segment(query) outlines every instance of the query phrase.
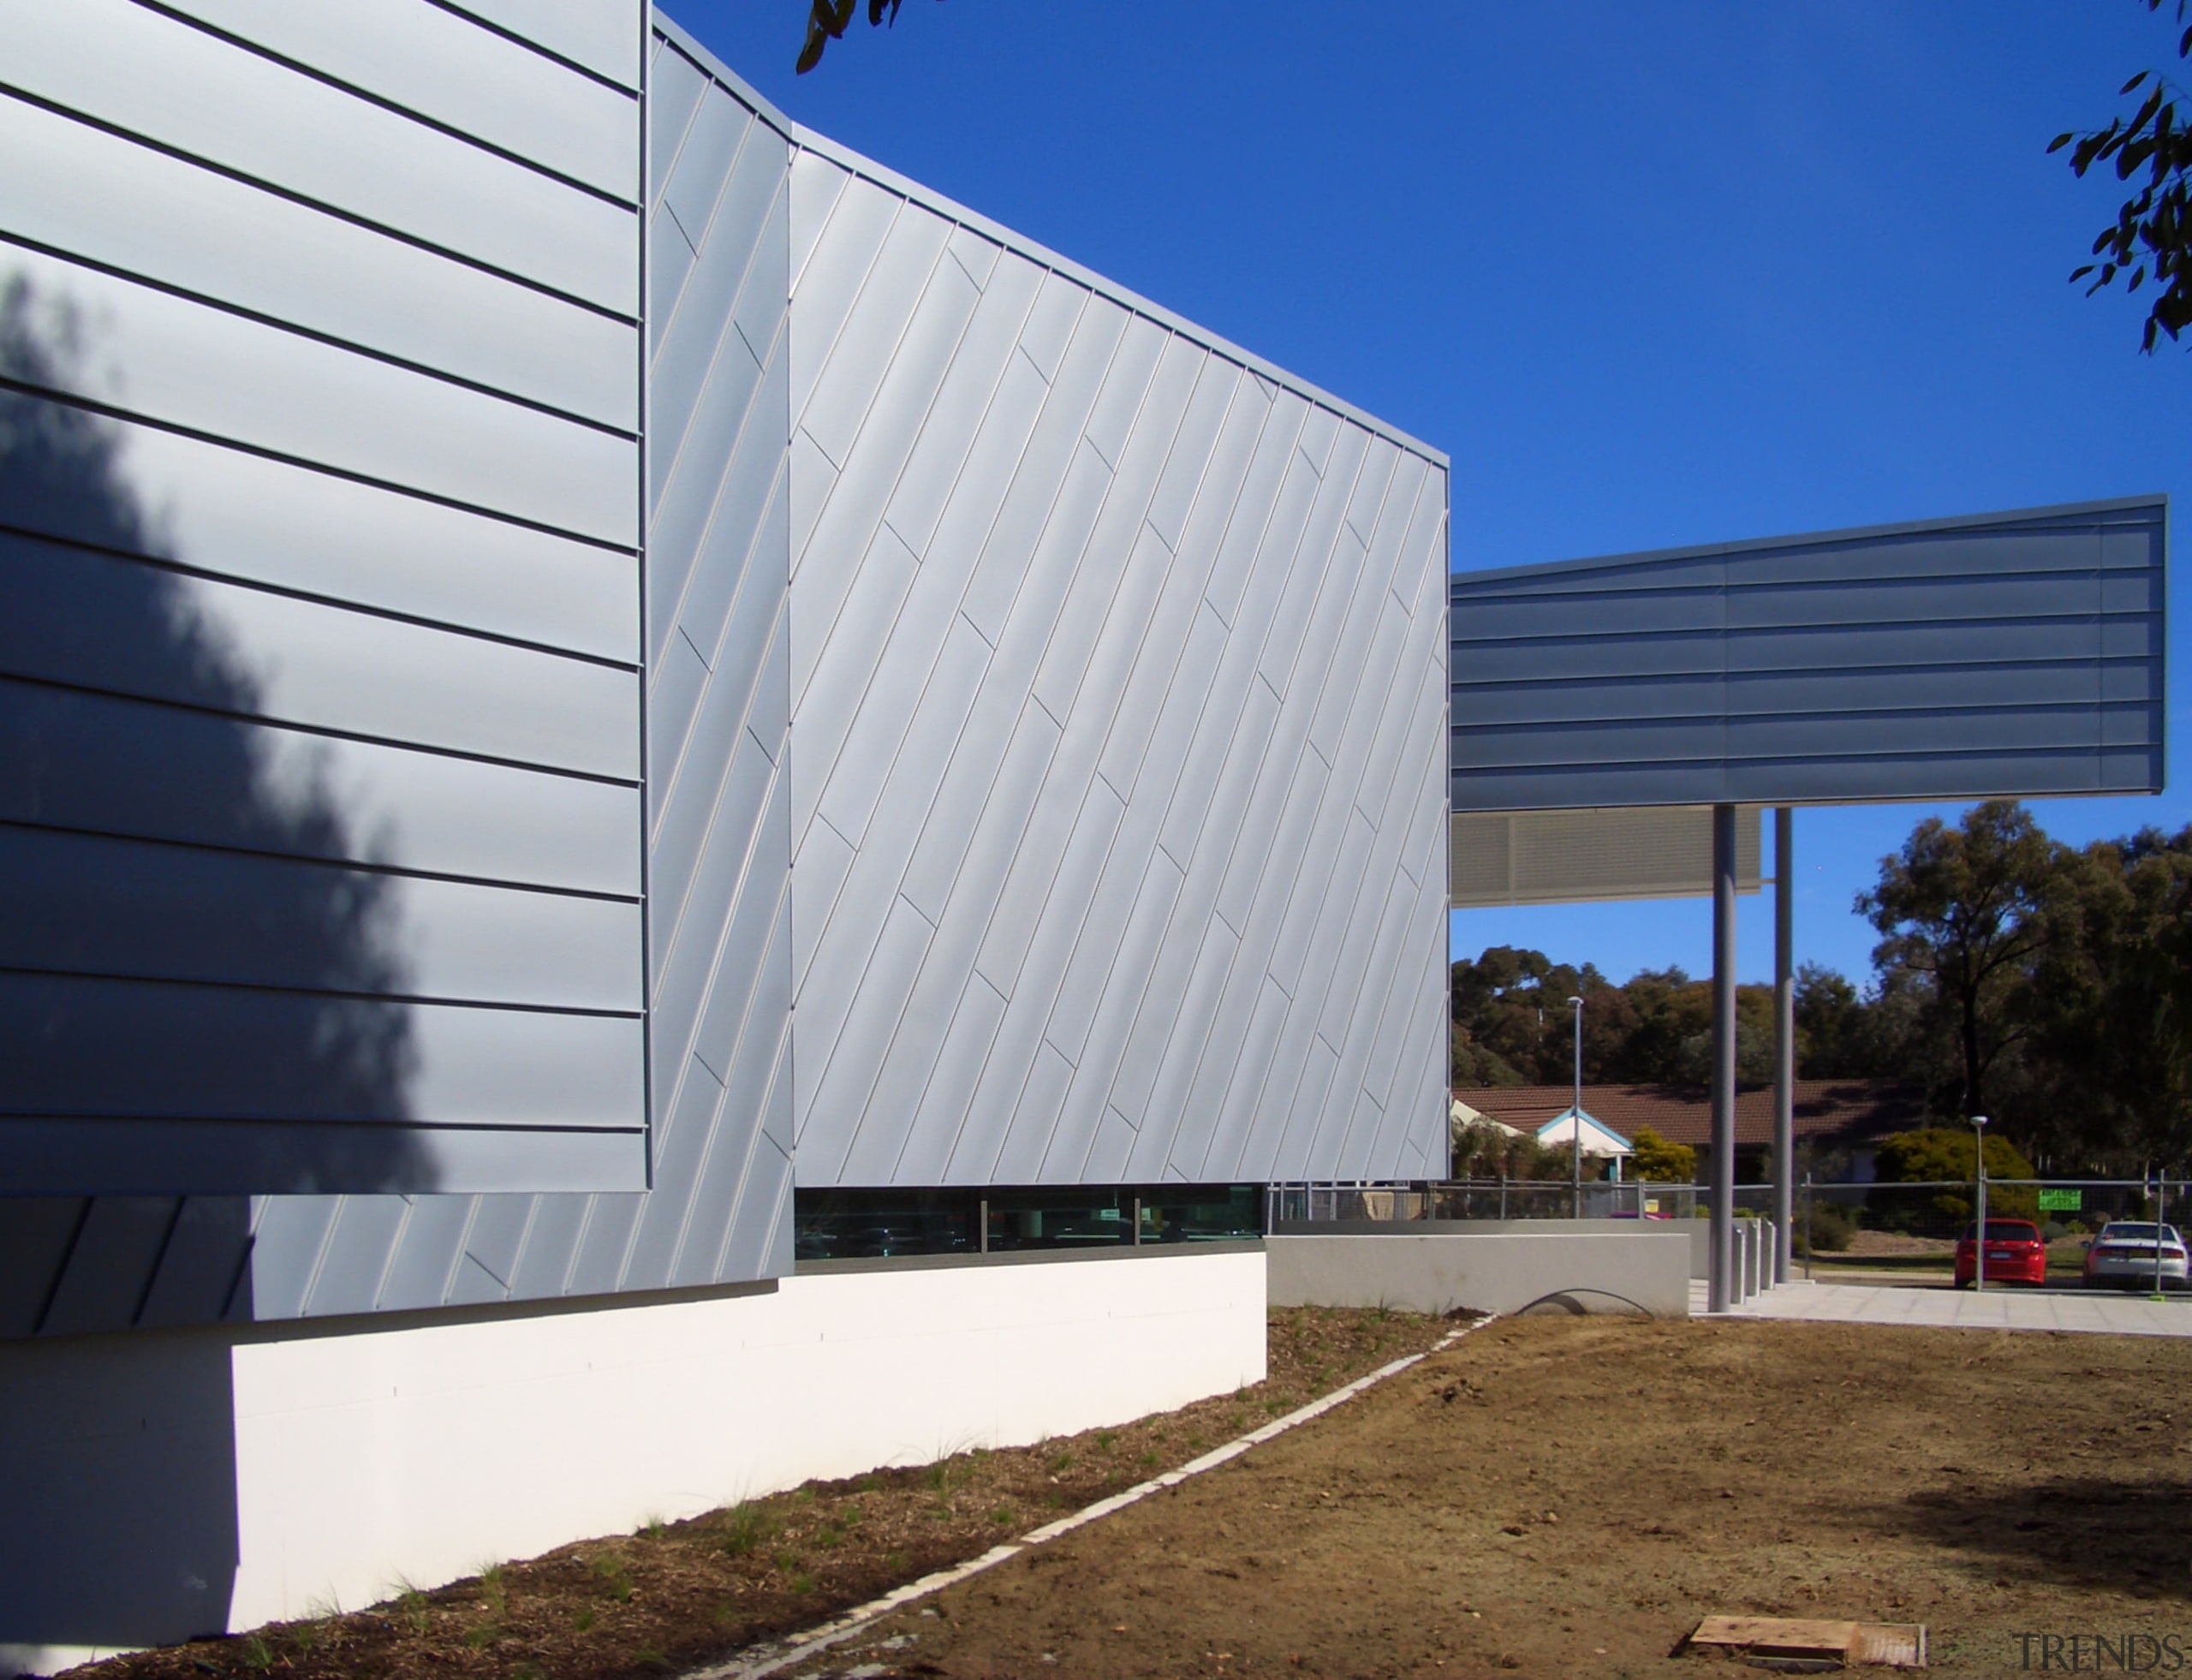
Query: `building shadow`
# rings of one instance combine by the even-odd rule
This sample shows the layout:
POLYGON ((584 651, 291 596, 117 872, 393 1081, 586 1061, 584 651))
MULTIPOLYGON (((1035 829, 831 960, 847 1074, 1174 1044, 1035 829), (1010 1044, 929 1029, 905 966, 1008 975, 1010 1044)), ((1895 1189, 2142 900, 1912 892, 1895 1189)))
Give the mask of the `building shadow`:
POLYGON ((2004 1485, 1991 1482, 1930 1489, 1853 1514, 1883 1532, 1921 1538, 1946 1555, 2013 1582, 2113 1592, 2181 1603, 2192 1600, 2192 1534, 2183 1522, 2192 1479, 2183 1475, 2047 1477, 2004 1485))
POLYGON ((0 1397, 7 1421, 0 1469, 0 1672, 25 1665, 22 1647, 143 1646, 224 1632, 240 1556, 229 1335, 212 1329, 0 1343, 0 1397))

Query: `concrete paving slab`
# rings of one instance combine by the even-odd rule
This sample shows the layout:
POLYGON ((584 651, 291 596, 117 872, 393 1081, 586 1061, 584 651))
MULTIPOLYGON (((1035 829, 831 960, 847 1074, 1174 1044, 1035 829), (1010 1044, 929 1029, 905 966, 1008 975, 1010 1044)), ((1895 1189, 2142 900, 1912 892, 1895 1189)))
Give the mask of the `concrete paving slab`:
MULTIPOLYGON (((1940 1288, 1794 1282, 1767 1291, 1720 1316, 2003 1330, 2048 1331, 2124 1335, 2192 1337, 2192 1297, 2177 1296, 2159 1302, 2137 1295, 2061 1290, 1989 1290, 1982 1293, 1940 1288)), ((1706 1310, 1702 1284, 1692 1284, 1693 1312, 1701 1317, 1706 1310)))

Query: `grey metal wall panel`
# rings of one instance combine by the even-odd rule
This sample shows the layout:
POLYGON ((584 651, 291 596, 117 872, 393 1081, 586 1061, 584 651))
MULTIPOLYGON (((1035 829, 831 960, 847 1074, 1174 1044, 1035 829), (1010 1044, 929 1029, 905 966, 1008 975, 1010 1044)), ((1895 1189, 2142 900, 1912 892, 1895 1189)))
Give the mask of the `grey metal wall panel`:
POLYGON ((86 322, 88 358, 51 364, 46 388, 171 427, 220 437, 251 449, 506 515, 531 519, 583 538, 629 545, 635 539, 633 440, 63 260, 16 248, 0 260, 7 283, 56 312, 86 322))
MULTIPOLYGON (((333 217, 231 177, 36 106, 0 98, 0 144, 11 154, 39 157, 42 168, 0 176, 0 221, 11 240, 241 309, 446 375, 628 431, 637 424, 637 374, 630 325, 333 217)), ((408 0, 406 9, 431 16, 434 9, 408 0)))
POLYGON ((616 1122, 642 1098, 633 1056, 640 1036, 638 1022, 622 1016, 571 1016, 538 1011, 294 993, 271 998, 240 990, 88 975, 0 974, 7 1017, 0 1038, 9 1054, 8 1112, 50 1119, 65 1115, 315 1122, 408 1121, 426 1125, 593 1128, 616 1122), (362 1048, 391 1038, 411 1047, 417 1065, 402 1084, 361 1075, 343 1063, 362 1048), (317 1059, 287 1057, 270 1066, 266 1051, 313 1039, 323 1047, 317 1059))
POLYGON ((0 783, 0 821, 191 843, 196 845, 360 863, 384 868, 637 897, 640 840, 631 790, 612 783, 478 763, 465 759, 256 724, 126 698, 0 677, 0 756, 15 772, 0 783), (346 810, 374 812, 370 827, 321 822, 270 823, 265 811, 238 807, 195 771, 232 751, 257 766, 269 795, 304 813, 325 792, 346 810))
POLYGON ((2159 790, 2162 776, 2166 498, 2151 497, 1464 575, 1453 580, 1451 802, 1461 812, 1737 801, 1784 803, 2159 790))
POLYGON ((0 563, 5 563, 12 612, 0 623, 0 668, 23 679, 106 690, 247 718, 599 777, 638 779, 638 686, 628 669, 491 641, 270 591, 169 572, 144 563, 0 533, 0 563), (214 668, 175 657, 176 642, 213 652, 214 668))
POLYGON ((247 454, 219 444, 125 421, 92 422, 68 405, 16 393, 10 400, 12 425, 53 450, 53 466, 11 475, 9 521, 21 530, 373 611, 627 664, 640 642, 634 564, 627 554, 247 454), (110 494, 60 494, 36 475, 83 456, 99 471, 110 494))
MULTIPOLYGON (((451 9, 389 0, 326 12, 229 0, 176 10, 87 0, 0 13, 0 151, 37 159, 0 186, 0 847, 10 858, 0 934, 0 1030, 15 1073, 0 1123, 0 1187, 10 1191, 544 1188, 640 1184, 646 1172, 640 868, 639 99, 451 9)), ((104 1312, 128 1293, 121 1247, 78 1243, 62 1287, 104 1312)), ((134 1294, 131 1311, 176 1316, 212 1286, 182 1271, 171 1289, 134 1294)), ((637 39, 644 9, 628 0, 592 5, 637 39)))
MULTIPOLYGON (((279 0, 182 0, 175 9, 270 52, 438 122, 539 170, 561 175, 627 204, 637 203, 640 131, 634 112, 635 80, 621 90, 589 78, 571 75, 540 54, 450 9, 412 0, 355 0, 340 8, 301 8, 279 0)), ((632 33, 629 9, 611 3, 591 9, 604 22, 604 40, 632 33)))
POLYGON ((104 1265, 72 1266, 60 1278, 39 1326, 45 1334, 65 1335, 92 1332, 117 1322, 131 1322, 152 1283, 154 1272, 181 1208, 178 1199, 167 1196, 106 1195, 89 1206, 76 1245, 80 1251, 102 1256, 104 1265))
MULTIPOLYGON (((651 645, 663 650, 648 674, 650 926, 654 1190, 646 1194, 420 1197, 407 1218, 376 1214, 358 1228, 379 1233, 383 1248, 306 1260, 297 1244, 253 1257, 277 1303, 289 1301, 298 1267, 388 1268, 376 1307, 420 1304, 435 1287, 450 1305, 741 1280, 789 1270, 789 1156, 766 1133, 789 1057, 789 826, 783 769, 789 720, 783 608, 789 566, 779 489, 785 432, 784 331, 788 142, 758 118, 744 90, 712 75, 698 98, 712 129, 733 138, 716 152, 722 177, 712 184, 683 177, 688 203, 730 205, 734 191, 761 211, 691 217, 702 245, 690 265, 652 271, 649 316, 690 324, 664 336, 655 353, 657 370, 694 355, 719 371, 724 357, 767 357, 751 378, 727 380, 709 371, 650 426, 650 450, 664 476, 646 560, 651 645), (724 313, 771 295, 775 311, 727 324, 724 313)), ((295 1309, 313 1316, 355 1308, 356 1288, 315 1291, 295 1309)), ((678 133, 700 119, 689 104, 664 115, 678 133)), ((658 229, 671 218, 659 194, 648 212, 658 229)), ((669 62, 700 72, 673 46, 669 62)))
POLYGON ((136 1322, 147 1327, 180 1326, 217 1321, 228 1308, 240 1279, 250 1246, 248 1201, 236 1197, 185 1197, 182 1204, 136 1322))
MULTIPOLYGON (((637 320, 638 249, 628 209, 441 132, 418 121, 125 0, 78 0, 68 8, 11 6, 0 12, 0 51, 11 85, 51 104, 392 232, 601 307, 629 320, 637 320)), ((638 7, 621 0, 613 9, 636 25, 638 7)), ((494 97, 489 84, 474 89, 482 99, 494 97)))
POLYGON ((36 1334, 91 1205, 88 1197, 14 1197, 0 1202, 0 1337, 20 1337, 36 1334))
MULTIPOLYGON (((1442 801, 1444 463, 1301 390, 1260 384, 1225 348, 1024 248, 984 260, 991 229, 811 137, 792 169, 791 594, 796 1172, 801 1183, 966 1183, 1200 1177, 1258 1155, 1284 1173, 1321 1173, 1339 1161, 1364 1078, 1403 1105, 1436 1074, 1438 975, 1423 960, 1444 887, 1404 873, 1442 801), (1303 959, 1326 902, 1385 905, 1397 881, 1406 914, 1383 944, 1353 1078, 1319 1094, 1293 1147, 1281 1143, 1331 978, 1303 959), (1348 732, 1327 685, 1356 686, 1369 666, 1375 691, 1348 732), (1320 705, 1335 712, 1328 766, 1307 744, 1320 705), (1437 540, 1409 540, 1427 482, 1437 540), (1394 621, 1382 666, 1367 644, 1379 616, 1394 621), (1337 659, 1354 614, 1355 658, 1337 659)), ((1436 1103, 1352 1155, 1420 1159, 1436 1103)))
POLYGON ((640 84, 640 56, 646 29, 628 8, 599 0, 464 0, 453 9, 485 21, 552 55, 626 88, 637 89, 640 84))

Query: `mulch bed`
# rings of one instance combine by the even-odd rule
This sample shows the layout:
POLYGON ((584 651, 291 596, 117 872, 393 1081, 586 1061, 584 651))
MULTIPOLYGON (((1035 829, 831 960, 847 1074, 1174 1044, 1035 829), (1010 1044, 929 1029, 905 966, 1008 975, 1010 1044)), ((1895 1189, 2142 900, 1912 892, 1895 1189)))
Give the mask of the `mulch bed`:
POLYGON ((152 1650, 69 1671, 74 1680, 199 1680, 199 1677, 325 1677, 326 1680, 418 1680, 418 1677, 575 1680, 659 1676, 715 1661, 759 1641, 801 1629, 1183 1463, 1398 1356, 1427 1349, 1451 1326, 1438 1320, 1386 1311, 1298 1308, 1270 1313, 1266 1381, 1172 1412, 1022 1448, 969 1451, 928 1465, 819 1483, 633 1534, 588 1540, 352 1613, 271 1625, 249 1634, 152 1650))

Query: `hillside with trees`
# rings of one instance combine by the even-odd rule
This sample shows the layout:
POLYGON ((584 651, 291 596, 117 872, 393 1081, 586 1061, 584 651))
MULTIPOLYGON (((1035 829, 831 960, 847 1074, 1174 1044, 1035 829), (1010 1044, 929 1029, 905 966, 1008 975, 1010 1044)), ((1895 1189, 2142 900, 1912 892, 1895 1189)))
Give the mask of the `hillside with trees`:
MULTIPOLYGON (((1796 1061, 1799 1078, 1887 1078, 1921 1086, 1933 1118, 1958 1128, 1975 1111, 2045 1171, 2129 1171, 2192 1160, 2192 827, 2170 837, 2153 829, 2075 849, 2049 838, 2022 804, 2000 800, 1974 806, 1957 825, 1922 821, 1855 904, 1881 936, 1865 984, 1814 964, 1799 968, 1796 989, 1796 1061)), ((1451 1069, 1456 1087, 1567 1081, 1572 1072, 1569 996, 1584 997, 1584 1081, 1703 1088, 1709 1080, 1711 985, 1676 968, 1641 973, 1618 986, 1587 962, 1578 969, 1533 950, 1498 946, 1452 965, 1451 1069)), ((1772 988, 1756 985, 1737 987, 1739 1079, 1750 1085, 1772 1077, 1772 988)))

